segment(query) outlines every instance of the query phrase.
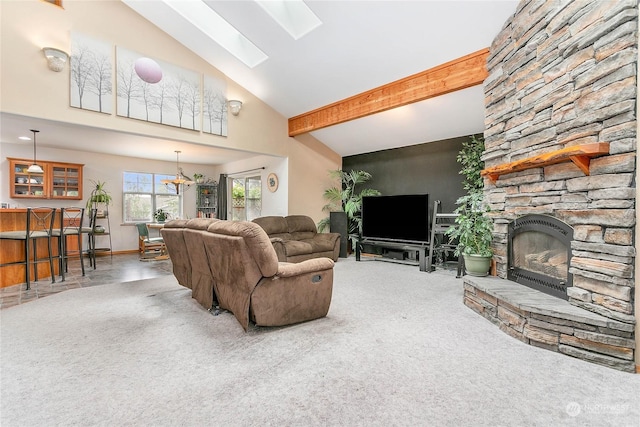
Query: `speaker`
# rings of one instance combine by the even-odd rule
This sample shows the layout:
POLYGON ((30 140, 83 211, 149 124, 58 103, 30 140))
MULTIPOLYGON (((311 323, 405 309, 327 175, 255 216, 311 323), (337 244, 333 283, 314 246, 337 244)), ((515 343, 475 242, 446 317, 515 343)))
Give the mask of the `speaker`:
POLYGON ((346 212, 340 211, 342 212, 330 212, 330 232, 340 233, 340 249, 339 258, 347 258, 348 234, 348 218, 346 212))

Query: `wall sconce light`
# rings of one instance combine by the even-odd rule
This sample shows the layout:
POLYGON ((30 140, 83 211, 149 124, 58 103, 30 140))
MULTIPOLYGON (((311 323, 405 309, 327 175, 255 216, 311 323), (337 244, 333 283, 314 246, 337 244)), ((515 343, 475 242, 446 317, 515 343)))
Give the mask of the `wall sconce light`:
POLYGON ((230 109, 232 115, 237 116, 238 116, 243 104, 241 101, 237 100, 228 100, 228 105, 230 109))
POLYGON ((42 49, 44 54, 47 59, 49 69, 53 71, 58 72, 62 71, 68 59, 68 54, 61 50, 54 48, 46 47, 42 49))

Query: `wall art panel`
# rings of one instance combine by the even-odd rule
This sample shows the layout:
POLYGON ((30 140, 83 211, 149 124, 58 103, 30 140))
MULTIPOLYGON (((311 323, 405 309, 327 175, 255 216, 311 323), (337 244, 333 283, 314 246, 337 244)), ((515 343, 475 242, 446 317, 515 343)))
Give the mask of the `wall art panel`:
POLYGON ((113 112, 112 80, 113 68, 113 50, 111 44, 97 40, 85 35, 74 32, 71 37, 72 43, 70 61, 70 106, 109 114, 113 112))
POLYGON ((225 94, 226 92, 226 81, 205 75, 204 80, 203 107, 203 132, 223 136, 227 136, 227 102, 225 94))
POLYGON ((197 73, 169 63, 151 58, 117 46, 116 54, 117 64, 117 115, 135 119, 199 131, 201 126, 201 75, 197 73))

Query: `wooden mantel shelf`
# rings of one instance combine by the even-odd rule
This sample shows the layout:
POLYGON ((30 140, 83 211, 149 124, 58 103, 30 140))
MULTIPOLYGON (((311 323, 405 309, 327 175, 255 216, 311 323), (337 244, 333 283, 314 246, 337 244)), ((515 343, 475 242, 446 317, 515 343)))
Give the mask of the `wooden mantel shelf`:
POLYGON ((590 175, 589 168, 591 158, 607 154, 609 153, 609 142, 600 142, 566 147, 562 149, 519 160, 514 162, 499 165, 485 169, 481 173, 482 176, 487 176, 493 183, 502 175, 534 168, 542 167, 559 163, 571 161, 587 175, 590 175))

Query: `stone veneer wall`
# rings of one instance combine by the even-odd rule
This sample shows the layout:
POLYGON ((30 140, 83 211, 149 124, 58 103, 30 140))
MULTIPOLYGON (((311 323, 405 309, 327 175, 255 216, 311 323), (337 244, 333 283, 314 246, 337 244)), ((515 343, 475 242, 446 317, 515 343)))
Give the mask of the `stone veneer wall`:
POLYGON ((602 142, 610 142, 610 154, 592 160, 588 177, 570 162, 503 175, 494 183, 485 181, 485 194, 490 204, 495 225, 494 244, 498 276, 506 278, 507 256, 507 224, 518 217, 531 213, 554 215, 575 228, 570 269, 573 275, 573 286, 568 292, 570 303, 613 319, 630 324, 634 324, 634 261, 636 125, 637 47, 638 12, 635 0, 597 1, 563 1, 523 0, 492 44, 488 61, 489 75, 485 82, 485 166, 489 167, 579 144, 602 142))

